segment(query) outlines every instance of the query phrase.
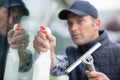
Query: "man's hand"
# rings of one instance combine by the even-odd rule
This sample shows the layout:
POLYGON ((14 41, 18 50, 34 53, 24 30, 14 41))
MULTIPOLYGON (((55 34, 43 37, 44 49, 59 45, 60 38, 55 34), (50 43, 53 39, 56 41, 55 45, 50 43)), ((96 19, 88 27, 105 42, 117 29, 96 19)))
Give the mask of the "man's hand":
POLYGON ((16 49, 24 49, 28 46, 29 40, 29 35, 25 32, 26 31, 22 29, 16 32, 12 29, 12 31, 11 29, 8 33, 8 42, 11 48, 16 49))
POLYGON ((106 75, 100 72, 92 71, 87 71, 85 72, 88 77, 88 80, 110 80, 106 75))
MULTIPOLYGON (((46 52, 49 48, 50 49, 51 57, 51 70, 56 64, 56 59, 54 51, 54 47, 56 46, 56 38, 52 35, 48 33, 44 34, 42 31, 38 31, 37 34, 34 39, 33 44, 33 45, 35 49, 38 53, 42 52, 46 52), (48 41, 49 41, 49 45, 45 42, 48 41)), ((43 61, 43 63, 44 63, 44 62, 43 61)))
POLYGON ((38 53, 42 52, 46 52, 49 48, 51 52, 52 50, 54 53, 54 48, 56 45, 56 40, 54 36, 49 34, 49 33, 44 34, 42 31, 38 31, 37 34, 34 39, 33 44, 33 45, 35 49, 38 53), (48 41, 49 41, 49 45, 45 42, 48 41))
POLYGON ((15 49, 19 49, 18 50, 20 61, 20 67, 23 66, 25 66, 28 61, 29 61, 30 53, 28 52, 31 52, 26 49, 27 45, 28 47, 29 39, 29 35, 24 31, 26 30, 21 29, 15 32, 13 29, 9 31, 8 34, 8 42, 11 48, 15 49))

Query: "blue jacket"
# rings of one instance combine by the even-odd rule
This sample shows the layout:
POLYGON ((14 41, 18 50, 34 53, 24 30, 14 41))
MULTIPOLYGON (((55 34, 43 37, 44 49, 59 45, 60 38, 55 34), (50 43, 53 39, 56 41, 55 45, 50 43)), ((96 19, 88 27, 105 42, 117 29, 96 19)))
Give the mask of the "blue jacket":
MULTIPOLYGON (((111 80, 120 80, 120 45, 118 44, 112 43, 108 38, 107 34, 105 32, 101 31, 100 32, 100 37, 95 40, 88 43, 82 46, 77 45, 79 46, 77 48, 73 47, 68 47, 66 50, 67 55, 69 60, 70 65, 74 62, 88 50, 96 43, 99 42, 103 45, 92 54, 94 61, 94 63, 96 70, 97 71, 105 73, 110 79, 111 80)), ((88 80, 87 76, 85 74, 85 70, 87 70, 87 66, 84 64, 82 63, 78 66, 69 74, 70 80, 88 80)))
POLYGON ((5 36, 0 36, 0 80, 3 80, 4 72, 6 60, 7 52, 9 46, 7 41, 7 37, 5 36))

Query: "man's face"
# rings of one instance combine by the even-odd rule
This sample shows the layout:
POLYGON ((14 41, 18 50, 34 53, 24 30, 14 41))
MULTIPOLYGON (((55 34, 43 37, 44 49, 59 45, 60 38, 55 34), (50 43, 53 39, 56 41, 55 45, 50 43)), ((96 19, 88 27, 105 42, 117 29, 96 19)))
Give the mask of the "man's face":
POLYGON ((8 12, 7 8, 3 7, 0 7, 0 35, 4 35, 2 36, 7 35, 8 27, 8 12))
POLYGON ((23 15, 23 13, 21 9, 18 8, 20 7, 13 7, 9 9, 8 9, 4 7, 0 7, 0 35, 4 35, 3 36, 7 35, 8 30, 12 29, 14 24, 19 23, 21 18, 23 15))
POLYGON ((94 40, 95 39, 99 36, 98 31, 100 26, 99 25, 100 23, 98 19, 95 19, 88 15, 89 16, 78 16, 74 14, 69 14, 68 17, 68 25, 69 31, 71 35, 73 42, 78 45, 83 45, 89 42, 90 41, 94 40))
POLYGON ((14 25, 15 24, 20 22, 21 18, 23 15, 23 14, 22 10, 18 7, 13 7, 9 9, 9 28, 12 29, 14 25))

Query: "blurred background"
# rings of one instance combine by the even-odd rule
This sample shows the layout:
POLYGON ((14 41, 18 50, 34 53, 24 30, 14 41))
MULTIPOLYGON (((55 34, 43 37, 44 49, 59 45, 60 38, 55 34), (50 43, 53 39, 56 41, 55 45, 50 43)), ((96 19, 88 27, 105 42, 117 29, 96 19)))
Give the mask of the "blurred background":
MULTIPOLYGON (((34 36, 39 29, 40 25, 44 25, 50 27, 52 31, 52 33, 56 38, 57 42, 55 50, 56 54, 59 52, 64 51, 66 47, 66 46, 73 45, 74 45, 71 40, 69 33, 67 29, 68 28, 66 22, 66 21, 61 20, 58 18, 58 14, 62 9, 67 8, 76 0, 23 0, 25 3, 30 12, 30 15, 27 17, 23 17, 21 21, 24 27, 30 35, 30 43, 28 47, 30 49, 33 51, 33 55, 36 55, 35 52, 34 48, 33 50, 33 45, 32 43, 34 36)), ((86 0, 88 1, 94 5, 98 10, 99 14, 99 18, 100 18, 102 23, 101 30, 105 30, 108 34, 110 38, 110 40, 116 43, 120 43, 120 9, 120 0, 86 0)), ((66 75, 62 75, 58 77, 51 76, 51 79, 49 80, 68 80, 68 77, 66 75)), ((25 76, 29 76, 29 80, 30 80, 30 75, 32 75, 32 71, 29 72, 25 74, 27 75, 24 75, 24 80, 28 80, 27 79, 28 77, 25 76)))

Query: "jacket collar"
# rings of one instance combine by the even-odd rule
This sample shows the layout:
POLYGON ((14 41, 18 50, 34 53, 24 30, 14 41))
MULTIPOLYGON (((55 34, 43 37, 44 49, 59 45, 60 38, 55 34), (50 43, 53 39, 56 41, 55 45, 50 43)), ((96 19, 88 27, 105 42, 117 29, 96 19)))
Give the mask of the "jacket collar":
POLYGON ((92 41, 91 41, 88 43, 84 45, 78 45, 78 51, 83 52, 84 53, 88 50, 94 45, 98 42, 99 42, 103 45, 101 46, 107 45, 110 41, 108 37, 106 32, 104 31, 99 31, 99 35, 101 35, 96 39, 92 41))

